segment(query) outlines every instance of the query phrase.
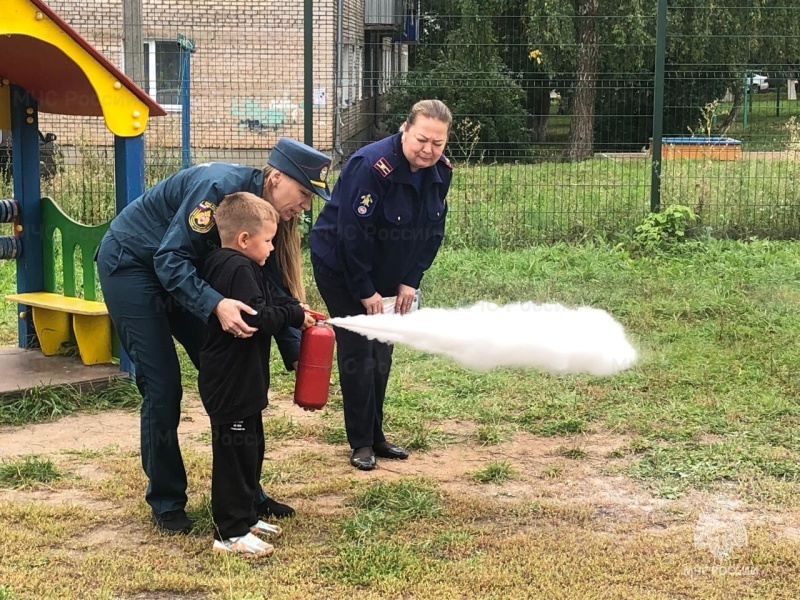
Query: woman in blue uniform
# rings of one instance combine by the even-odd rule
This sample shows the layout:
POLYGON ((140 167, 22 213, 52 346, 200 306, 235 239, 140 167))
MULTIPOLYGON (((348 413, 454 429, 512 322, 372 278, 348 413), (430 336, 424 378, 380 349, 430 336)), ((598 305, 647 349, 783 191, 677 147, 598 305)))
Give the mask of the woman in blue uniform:
MULTIPOLYGON (((347 161, 334 188, 330 201, 325 204, 310 233, 311 256, 316 284, 332 317, 383 313, 383 298, 396 296, 394 311, 402 315, 409 311, 424 272, 430 267, 442 242, 447 208, 445 201, 452 177, 452 167, 443 154, 452 119, 449 109, 439 100, 423 100, 413 106, 399 133, 361 148, 347 161)), ((403 459, 408 457, 406 450, 387 441, 382 430, 384 400, 392 358, 392 346, 337 328, 337 359, 343 398, 346 433, 352 450, 350 462, 356 468, 370 470, 376 467, 376 458, 403 459)))
MULTIPOLYGON (((206 255, 221 244, 212 214, 223 197, 234 192, 250 192, 262 197, 276 209, 282 221, 275 242, 276 261, 268 261, 264 275, 288 294, 303 299, 297 226, 298 215, 309 209, 313 195, 330 198, 326 179, 331 159, 314 149, 289 138, 281 138, 272 150, 265 169, 221 163, 204 164, 183 170, 156 184, 124 209, 112 222, 100 246, 97 257, 99 277, 106 305, 123 347, 133 362, 137 385, 143 397, 141 412, 141 444, 142 466, 148 478, 146 498, 158 528, 171 532, 188 532, 192 526, 185 513, 187 480, 177 437, 182 394, 181 373, 173 336, 184 348, 196 367, 206 321, 213 312, 224 330, 237 337, 249 337, 256 331, 242 319, 241 311, 254 313, 246 304, 217 294, 200 276, 206 255)), ((260 516, 291 516, 293 509, 266 496, 261 489, 256 508, 260 516)), ((299 344, 298 334, 288 331, 278 345, 288 367, 297 360, 299 344)))

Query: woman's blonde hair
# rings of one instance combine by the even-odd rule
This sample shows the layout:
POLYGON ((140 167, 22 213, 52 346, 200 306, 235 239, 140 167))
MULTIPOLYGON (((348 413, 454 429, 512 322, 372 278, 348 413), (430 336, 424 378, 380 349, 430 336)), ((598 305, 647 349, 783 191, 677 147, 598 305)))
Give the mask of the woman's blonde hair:
MULTIPOLYGON (((291 295, 302 302, 305 302, 306 295, 302 278, 300 236, 299 227, 300 215, 287 221, 278 220, 278 225, 274 243, 276 250, 275 257, 277 261, 279 270, 283 277, 284 283, 291 295)), ((266 201, 266 194, 272 173, 277 171, 274 167, 268 165, 263 168, 264 178, 264 196, 266 201)))
POLYGON ((401 125, 401 129, 410 127, 414 124, 418 116, 421 115, 431 119, 437 120, 447 125, 449 132, 453 117, 451 112, 447 106, 439 100, 433 99, 427 99, 416 102, 411 108, 405 122, 401 125))

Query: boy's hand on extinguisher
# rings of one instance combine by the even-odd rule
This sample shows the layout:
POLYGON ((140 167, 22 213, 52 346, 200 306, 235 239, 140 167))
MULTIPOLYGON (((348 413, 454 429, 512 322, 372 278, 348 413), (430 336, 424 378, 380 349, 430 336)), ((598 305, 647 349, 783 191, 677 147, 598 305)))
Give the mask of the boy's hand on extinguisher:
POLYGON ((304 321, 301 327, 302 330, 304 330, 314 326, 316 323, 316 318, 307 312, 304 312, 304 321))
MULTIPOLYGON (((313 325, 320 321, 327 325, 327 315, 318 312, 311 309, 305 304, 301 304, 301 305, 306 313, 306 321, 308 320, 309 316, 313 319, 311 325, 313 325)), ((307 328, 305 325, 303 329, 307 328)))

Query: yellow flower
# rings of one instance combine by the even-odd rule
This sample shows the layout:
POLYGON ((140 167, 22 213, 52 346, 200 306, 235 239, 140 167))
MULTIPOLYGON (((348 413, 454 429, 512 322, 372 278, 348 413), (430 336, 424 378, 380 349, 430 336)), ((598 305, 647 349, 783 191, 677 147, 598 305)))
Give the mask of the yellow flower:
POLYGON ((535 49, 529 52, 529 59, 536 60, 537 64, 541 64, 542 62, 542 53, 539 49, 535 49))

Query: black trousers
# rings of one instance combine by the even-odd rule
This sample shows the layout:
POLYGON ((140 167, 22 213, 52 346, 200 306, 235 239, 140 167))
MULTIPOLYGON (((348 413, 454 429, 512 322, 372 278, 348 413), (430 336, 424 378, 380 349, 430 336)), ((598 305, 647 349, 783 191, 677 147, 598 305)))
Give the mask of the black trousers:
MULTIPOLYGON (((98 273, 106 305, 122 346, 134 362, 136 382, 143 399, 141 409, 141 456, 143 469, 148 479, 146 500, 155 515, 185 508, 187 501, 187 478, 179 445, 178 430, 180 420, 182 394, 181 371, 173 337, 184 347, 193 364, 197 366, 205 328, 204 322, 185 309, 165 291, 151 265, 144 265, 128 253, 112 235, 106 234, 100 246, 97 258, 98 273)), ((259 497, 262 502, 268 497, 259 486, 259 497)))
MULTIPOLYGON (((337 360, 343 399, 345 424, 348 441, 351 448, 370 446, 386 440, 382 429, 384 400, 392 362, 393 345, 376 341, 337 327, 336 332, 337 360)), ((332 271, 312 256, 312 262, 316 284, 331 317, 339 317, 366 314, 366 310, 358 299, 354 298, 347 286, 343 275, 332 271)))
POLYGON ((256 506, 259 501, 260 479, 265 450, 262 416, 260 412, 241 421, 222 424, 211 422, 213 459, 211 495, 212 513, 215 528, 214 537, 221 540, 245 535, 257 521, 256 506))
POLYGON ((141 451, 142 467, 148 478, 146 500, 156 515, 185 508, 187 480, 179 444, 178 427, 180 422, 182 390, 180 365, 173 338, 183 345, 193 363, 197 367, 203 337, 204 323, 169 296, 153 271, 125 252, 115 238, 106 235, 101 244, 97 259, 98 273, 106 305, 122 345, 134 364, 136 383, 142 395, 141 418, 141 451))

